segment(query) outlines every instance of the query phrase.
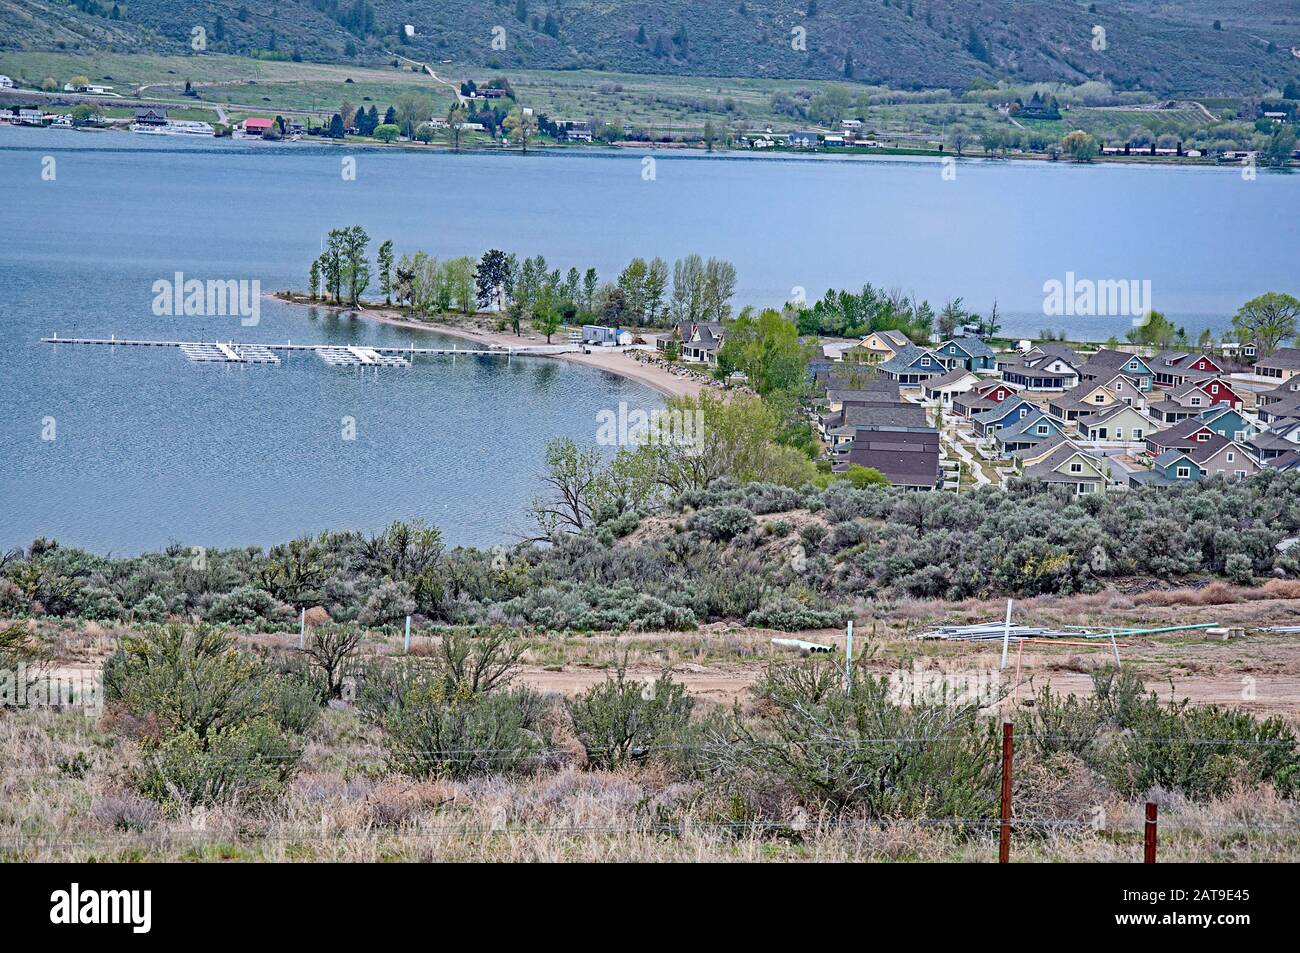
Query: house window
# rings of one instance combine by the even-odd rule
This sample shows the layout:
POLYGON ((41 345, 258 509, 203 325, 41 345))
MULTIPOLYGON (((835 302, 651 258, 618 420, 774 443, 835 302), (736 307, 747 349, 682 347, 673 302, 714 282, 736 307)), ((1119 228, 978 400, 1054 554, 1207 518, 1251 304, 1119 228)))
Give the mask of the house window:
POLYGON ((1235 470, 1235 476, 1239 479, 1244 479, 1246 476, 1246 470, 1235 470))
POLYGON ((1140 428, 1135 428, 1133 432, 1133 440, 1138 441, 1144 439, 1144 431, 1140 428))
POLYGON ((1094 398, 1094 402, 1098 404, 1102 404, 1105 402, 1105 398, 1104 394, 1097 394, 1094 398))
POLYGON ((1201 432, 1196 435, 1197 442, 1207 442, 1210 438, 1210 433, 1201 432))
POLYGON ((1228 452, 1226 455, 1226 462, 1231 463, 1235 462, 1235 454, 1232 452, 1228 452))
POLYGON ((1116 428, 1115 433, 1115 440, 1123 440, 1123 428, 1116 428))
POLYGON ((1201 397, 1193 397, 1190 402, 1191 406, 1201 406, 1201 397))
POLYGON ((1219 393, 1219 385, 1214 383, 1211 387, 1211 394, 1216 395, 1219 393))
POLYGON ((1040 435, 1045 435, 1048 433, 1048 429, 1046 425, 1039 424, 1037 428, 1037 433, 1040 435))
POLYGON ((926 367, 930 366, 931 362, 929 357, 923 357, 921 361, 921 366, 926 367))
POLYGON ((1082 465, 1079 463, 1072 463, 1070 466, 1070 473, 1082 473, 1082 465))
POLYGON ((1176 475, 1178 479, 1188 479, 1190 476, 1190 467, 1181 466, 1176 469, 1176 475))

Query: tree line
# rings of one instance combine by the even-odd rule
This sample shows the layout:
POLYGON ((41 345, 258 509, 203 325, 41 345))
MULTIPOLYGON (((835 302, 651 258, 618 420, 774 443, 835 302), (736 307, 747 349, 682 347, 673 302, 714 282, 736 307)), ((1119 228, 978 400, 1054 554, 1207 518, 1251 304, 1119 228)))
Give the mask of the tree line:
POLYGON ((375 279, 386 303, 403 305, 420 315, 456 312, 468 314, 478 309, 496 311, 518 331, 526 319, 549 337, 562 323, 591 322, 607 325, 662 326, 670 322, 721 321, 729 319, 736 286, 736 268, 731 262, 692 254, 679 259, 671 267, 661 257, 632 259, 615 280, 602 282, 596 267, 553 267, 542 254, 526 257, 496 249, 487 250, 477 261, 465 256, 442 260, 421 250, 395 258, 391 239, 380 244, 374 267, 368 257, 369 236, 361 225, 331 229, 322 252, 309 269, 309 296, 355 307, 375 279))

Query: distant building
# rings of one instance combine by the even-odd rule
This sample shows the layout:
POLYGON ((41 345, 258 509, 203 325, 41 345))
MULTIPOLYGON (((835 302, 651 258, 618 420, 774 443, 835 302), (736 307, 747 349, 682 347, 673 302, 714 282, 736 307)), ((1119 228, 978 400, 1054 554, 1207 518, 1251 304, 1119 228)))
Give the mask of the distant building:
POLYGON ((591 124, 585 121, 561 122, 564 139, 568 141, 576 141, 589 143, 593 141, 593 134, 591 124))
POLYGON ((818 144, 818 134, 815 132, 794 132, 789 134, 788 138, 788 142, 791 147, 800 148, 815 148, 818 144))
POLYGON ((619 328, 612 328, 599 325, 583 325, 581 335, 582 344, 601 346, 625 346, 633 343, 633 335, 629 331, 619 328))
POLYGON ((144 126, 166 126, 168 122, 167 114, 165 110, 150 107, 152 108, 140 108, 135 111, 134 124, 144 126))
POLYGON ((14 81, 7 75, 0 75, 0 88, 14 88, 14 81))
POLYGON ((262 137, 272 130, 275 124, 273 119, 268 118, 250 117, 245 119, 242 125, 243 131, 245 135, 255 137, 262 137))

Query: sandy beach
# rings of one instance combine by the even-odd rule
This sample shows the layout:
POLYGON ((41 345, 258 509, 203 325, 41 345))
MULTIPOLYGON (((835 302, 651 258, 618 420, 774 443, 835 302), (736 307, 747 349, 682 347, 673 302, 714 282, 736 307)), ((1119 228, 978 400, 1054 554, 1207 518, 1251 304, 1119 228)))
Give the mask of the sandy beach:
MULTIPOLYGON (((589 353, 542 354, 537 356, 583 364, 642 383, 669 397, 696 397, 707 386, 693 376, 678 375, 656 364, 639 361, 632 351, 617 349, 597 349, 589 353)), ((353 309, 277 296, 276 299, 288 303, 319 307, 337 311, 355 311, 365 319, 418 331, 439 333, 477 343, 505 347, 547 344, 545 337, 525 327, 518 336, 509 331, 500 332, 470 325, 471 316, 463 326, 413 320, 399 311, 385 308, 365 307, 353 309)))

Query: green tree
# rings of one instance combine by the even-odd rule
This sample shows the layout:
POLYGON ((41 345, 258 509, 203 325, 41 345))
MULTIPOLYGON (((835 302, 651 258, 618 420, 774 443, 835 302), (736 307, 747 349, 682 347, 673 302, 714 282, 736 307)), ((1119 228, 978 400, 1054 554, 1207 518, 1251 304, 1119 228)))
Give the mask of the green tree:
POLYGON ((854 464, 850 464, 843 473, 837 475, 837 478, 858 489, 862 489, 873 486, 889 486, 890 482, 887 476, 877 469, 854 464))
POLYGON ((378 277, 381 292, 385 295, 385 304, 391 304, 393 287, 393 243, 391 239, 383 242, 379 247, 377 254, 378 277))
POLYGON ((375 129, 373 135, 377 138, 386 143, 391 143, 396 141, 401 134, 401 130, 399 126, 395 124, 380 124, 375 129))
POLYGON ((331 245, 334 244, 336 231, 338 236, 337 243, 339 258, 339 270, 340 286, 346 287, 349 304, 353 307, 358 306, 360 296, 368 286, 371 272, 366 253, 369 237, 362 226, 356 225, 344 229, 331 231, 330 236, 331 245))
POLYGON ((1269 292, 1245 302, 1232 319, 1232 325, 1241 343, 1255 342, 1260 356, 1267 356, 1273 353, 1282 341, 1297 337, 1297 321, 1300 317, 1300 301, 1288 294, 1269 292))
POLYGON ((536 123, 531 110, 521 107, 508 115, 503 125, 510 137, 519 142, 522 153, 527 154, 529 140, 536 127, 536 123))
POLYGON ((319 294, 321 278, 321 262, 319 258, 312 262, 309 272, 309 285, 310 297, 313 301, 318 298, 319 294))
POLYGON ((1098 155, 1100 150, 1098 142, 1095 137, 1082 130, 1076 130, 1067 134, 1062 140, 1061 147, 1077 162, 1091 162, 1098 155))
POLYGON ((483 254, 475 273, 477 301, 479 306, 485 308, 494 304, 501 310, 505 308, 508 291, 512 280, 511 266, 508 258, 504 252, 498 249, 491 249, 483 254))
POLYGON ((736 370, 743 372, 760 395, 767 397, 778 392, 793 393, 799 389, 804 380, 806 361, 798 339, 798 327, 775 309, 766 309, 755 319, 746 309, 729 327, 718 357, 719 371, 723 374, 736 370))
POLYGON ((545 336, 547 343, 551 344, 551 337, 560 328, 560 316, 558 310, 553 307, 546 307, 537 316, 534 321, 534 326, 537 331, 545 336))
POLYGON ((622 291, 626 305, 625 316, 631 323, 640 324, 645 322, 647 293, 645 285, 648 268, 644 259, 634 258, 619 276, 618 287, 622 291))

